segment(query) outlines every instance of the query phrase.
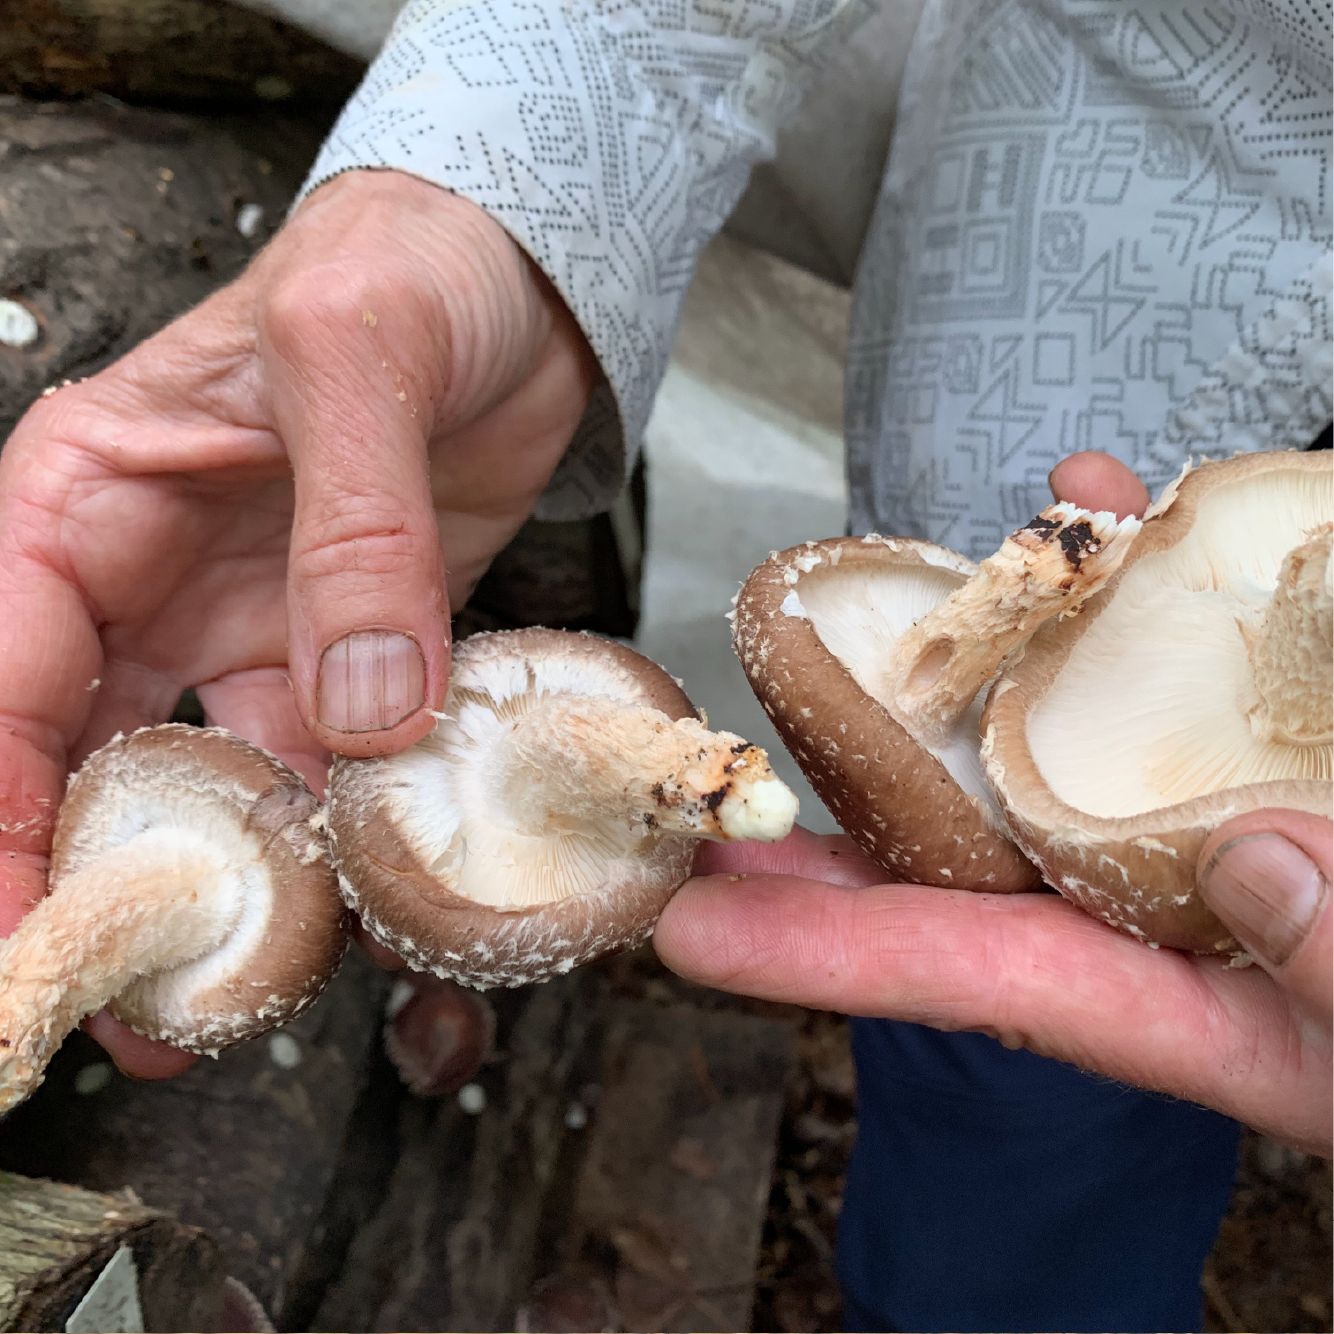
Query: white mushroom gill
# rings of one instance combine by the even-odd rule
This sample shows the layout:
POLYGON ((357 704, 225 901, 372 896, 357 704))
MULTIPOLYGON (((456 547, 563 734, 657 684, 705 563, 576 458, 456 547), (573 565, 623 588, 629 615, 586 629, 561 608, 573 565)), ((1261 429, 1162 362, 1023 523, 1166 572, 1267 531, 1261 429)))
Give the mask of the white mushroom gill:
POLYGON ((584 660, 536 659, 531 662, 465 664, 455 674, 442 718, 432 733, 407 751, 383 762, 384 792, 406 841, 445 892, 503 911, 517 911, 594 891, 635 874, 628 864, 666 836, 776 840, 791 830, 797 799, 772 773, 763 752, 728 733, 710 733, 696 719, 671 720, 628 689, 624 673, 584 660))
MULTIPOLYGON (((1328 738, 1294 745, 1253 722, 1258 696, 1252 649, 1262 634, 1286 555, 1312 531, 1328 523, 1332 502, 1330 473, 1294 475, 1278 471, 1219 486, 1201 496, 1196 519, 1188 535, 1167 551, 1145 555, 1125 573, 1112 599, 1079 639, 1053 685, 1029 715, 1027 733, 1034 760, 1053 793, 1067 804, 1100 818, 1135 815, 1236 786, 1287 778, 1329 779, 1332 754, 1328 738)), ((1292 644, 1294 674, 1328 666, 1330 646, 1292 644)), ((1329 692, 1328 678, 1308 683, 1309 696, 1319 703, 1329 692)), ((1282 648, 1285 633, 1270 623, 1270 647, 1282 648)))
MULTIPOLYGON (((966 582, 969 574, 940 566, 903 565, 841 568, 823 564, 800 579, 795 592, 818 637, 869 696, 889 708, 890 687, 884 670, 901 635, 966 582)), ((958 720, 945 743, 925 746, 939 759, 961 790, 980 801, 997 826, 1002 827, 1001 815, 989 784, 985 780, 979 756, 980 715, 986 692, 985 684, 970 706, 958 720)))

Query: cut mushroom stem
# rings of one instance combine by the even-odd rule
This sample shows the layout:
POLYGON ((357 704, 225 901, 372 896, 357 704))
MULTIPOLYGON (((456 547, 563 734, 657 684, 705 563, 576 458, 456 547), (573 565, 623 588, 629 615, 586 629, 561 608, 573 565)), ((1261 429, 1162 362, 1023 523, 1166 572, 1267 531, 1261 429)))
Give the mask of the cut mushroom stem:
POLYGON ((1277 586, 1258 629, 1242 626, 1251 664, 1254 695, 1247 710, 1255 739, 1299 746, 1328 745, 1334 737, 1334 571, 1331 561, 1333 524, 1325 524, 1287 555, 1280 570, 1277 586))
POLYGON ((879 694, 895 717, 922 745, 943 745, 966 710, 1008 656, 1052 616, 1071 614, 1106 583, 1123 561, 1141 525, 1135 517, 1118 520, 1112 512, 1089 512, 1065 502, 1049 506, 1027 525, 1005 539, 998 553, 983 561, 971 579, 925 615, 897 641, 879 694))
POLYGON ((63 879, 0 945, 0 1113, 22 1101, 37 1085, 51 1056, 82 1018, 102 1008, 139 977, 183 964, 217 947, 232 929, 242 905, 225 892, 219 868, 208 855, 147 833, 98 859, 95 866, 63 879))
POLYGON ((520 716, 491 754, 485 779, 499 808, 509 811, 517 832, 533 836, 559 833, 564 823, 613 817, 654 832, 680 834, 713 840, 779 840, 790 831, 798 809, 795 795, 774 775, 764 751, 728 732, 712 732, 694 718, 668 719, 661 711, 601 697, 551 697, 520 716))

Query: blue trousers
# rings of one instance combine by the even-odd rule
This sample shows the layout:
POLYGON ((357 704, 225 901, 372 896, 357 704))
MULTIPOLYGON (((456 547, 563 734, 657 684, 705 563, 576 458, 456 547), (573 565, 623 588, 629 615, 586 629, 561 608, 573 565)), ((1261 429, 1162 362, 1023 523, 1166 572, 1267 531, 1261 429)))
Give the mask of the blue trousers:
POLYGON ((851 1022, 858 1077, 858 1129, 840 1221, 838 1257, 847 1331, 988 1332, 1198 1331, 1202 1317, 1199 1275, 1229 1201, 1240 1133, 1236 1122, 1191 1104, 1129 1088, 973 1033, 943 1033, 910 1024, 856 1018, 851 1022))

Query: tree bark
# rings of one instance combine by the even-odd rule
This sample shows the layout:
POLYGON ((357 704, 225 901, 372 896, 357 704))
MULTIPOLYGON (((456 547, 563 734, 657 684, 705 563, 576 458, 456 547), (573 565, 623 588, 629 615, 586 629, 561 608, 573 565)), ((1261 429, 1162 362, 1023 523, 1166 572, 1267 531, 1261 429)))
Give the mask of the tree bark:
POLYGON ((131 1190, 112 1197, 71 1186, 0 1173, 0 1330, 62 1330, 89 1288, 122 1246, 132 1252, 146 1331, 223 1330, 226 1270, 220 1249, 207 1235, 139 1202, 131 1190))
POLYGON ((7 436, 20 415, 45 387, 98 371, 240 272, 281 221, 318 146, 323 123, 285 118, 277 113, 204 119, 169 112, 134 109, 97 102, 35 104, 0 98, 0 295, 25 305, 41 326, 37 341, 22 349, 0 345, 0 440, 7 436), (236 224, 245 205, 257 205, 263 212, 251 236, 242 236, 236 224))
POLYGON ((679 1330, 746 1329, 792 1040, 788 1023, 678 1003, 668 1006, 612 998, 604 969, 592 968, 536 986, 492 994, 498 1015, 497 1060, 477 1077, 487 1097, 483 1110, 468 1116, 455 1098, 426 1100, 403 1095, 397 1130, 396 1164, 377 1212, 354 1234, 340 1277, 329 1286, 306 1328, 314 1330, 474 1331, 572 1329, 679 1330))
POLYGON ((757 1262, 785 1086, 792 1060, 792 1029, 787 1023, 727 1011, 707 1012, 687 1003, 663 1006, 621 1000, 607 1014, 601 1090, 585 1132, 585 1153, 570 1200, 552 1196, 553 1243, 542 1258, 546 1281, 540 1285, 520 1327, 545 1330, 556 1326, 542 1298, 555 1285, 583 1284, 611 1295, 606 1324, 629 1331, 743 1330, 749 1328, 757 1262))
POLYGON ((497 1060, 478 1075, 487 1106, 475 1116, 464 1113, 457 1098, 421 1099, 403 1095, 394 1138, 396 1164, 376 1213, 354 1234, 341 1275, 325 1293, 307 1328, 318 1330, 512 1330, 514 1311, 533 1280, 537 1234, 551 1190, 567 1175, 561 1170, 573 1138, 564 1121, 568 1106, 598 1074, 605 985, 595 971, 583 970, 538 986, 489 993, 497 1012, 497 1060))
POLYGON ((388 980, 359 953, 352 953, 324 996, 304 1015, 274 1035, 230 1049, 217 1060, 202 1060, 182 1077, 161 1083, 140 1083, 115 1073, 101 1049, 79 1033, 66 1042, 37 1093, 5 1119, 0 1138, 0 1167, 109 1192, 129 1187, 137 1198, 209 1233, 220 1247, 227 1271, 248 1287, 283 1326, 285 1307, 301 1300, 301 1285, 327 1269, 325 1212, 350 1137, 359 1155, 361 1134, 388 1141, 393 1123, 373 1132, 353 1116, 373 1073, 392 1082, 393 1072, 378 1063, 380 1021, 388 980))
POLYGON ((9 0, 0 29, 0 91, 34 98, 65 97, 100 92, 133 102, 182 107, 253 108, 269 103, 337 109, 351 95, 365 65, 334 50, 299 29, 221 0, 9 0))

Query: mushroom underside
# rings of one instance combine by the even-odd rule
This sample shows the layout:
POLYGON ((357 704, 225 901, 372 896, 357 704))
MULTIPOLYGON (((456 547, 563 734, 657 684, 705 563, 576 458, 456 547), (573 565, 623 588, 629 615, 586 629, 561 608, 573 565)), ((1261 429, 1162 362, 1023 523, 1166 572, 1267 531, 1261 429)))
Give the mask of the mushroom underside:
POLYGON ((166 725, 119 738, 91 756, 70 786, 52 849, 52 882, 96 868, 97 858, 137 840, 161 851, 173 845, 213 867, 222 885, 220 900, 230 905, 231 925, 218 945, 175 967, 139 976, 109 1003, 113 1014, 142 1035, 208 1055, 296 1017, 318 997, 336 970, 348 940, 325 842, 310 826, 319 804, 297 775, 267 753, 222 730, 166 725))
POLYGON ((0 1111, 23 1099, 40 1083, 49 1058, 80 1019, 106 1005, 137 1033, 206 1054, 286 1022, 312 1002, 331 977, 346 945, 346 921, 323 839, 312 826, 317 802, 299 778, 273 757, 222 731, 169 725, 118 737, 89 757, 71 784, 54 833, 50 891, 0 945, 0 1111))
MULTIPOLYGON (((1195 861, 1210 831, 1235 814, 1274 805, 1329 815, 1331 758, 1327 721, 1306 729, 1312 740, 1294 745, 1256 704, 1256 636, 1282 646, 1308 633, 1274 626, 1272 610, 1290 552, 1328 524, 1332 496, 1330 468, 1301 455, 1257 455, 1202 467, 1184 479, 1170 508, 1146 524, 1140 546, 1110 588, 1076 621, 1046 625, 1004 674, 988 704, 984 720, 986 768, 1018 841, 1055 887, 1096 915, 1150 942, 1205 952, 1235 953, 1239 947, 1195 893, 1195 861)), ((1300 660, 1294 652, 1291 680, 1297 686, 1331 656, 1323 642, 1300 660)), ((1328 708, 1328 685, 1318 680, 1306 691, 1311 713, 1328 708)))
POLYGON ((796 800, 773 776, 764 754, 733 735, 707 733, 680 687, 659 668, 622 646, 595 637, 533 630, 472 637, 459 647, 442 716, 433 732, 409 750, 387 759, 336 763, 331 779, 328 822, 343 894, 377 938, 419 968, 477 987, 520 986, 645 940, 664 905, 690 872, 695 837, 774 837, 790 826, 796 800))
POLYGON ((894 879, 1000 893, 1036 887, 1037 874, 1010 841, 978 758, 977 730, 982 690, 940 744, 918 742, 890 711, 888 663, 902 634, 967 581, 975 567, 963 557, 933 544, 873 536, 810 543, 776 554, 753 572, 738 597, 734 623, 735 648, 754 690, 787 747, 842 828, 894 879))
POLYGON ((1114 592, 1074 643, 1049 688, 1028 714, 1027 735, 1038 768, 1054 794, 1071 807, 1102 819, 1131 816, 1186 802, 1202 795, 1261 782, 1330 779, 1329 742, 1295 745, 1256 735, 1246 705, 1253 681, 1248 632, 1262 621, 1286 554, 1304 535, 1327 521, 1330 505, 1329 476, 1305 475, 1295 481, 1272 473, 1212 489, 1201 498, 1192 529, 1171 547, 1146 554, 1125 571, 1114 592))

